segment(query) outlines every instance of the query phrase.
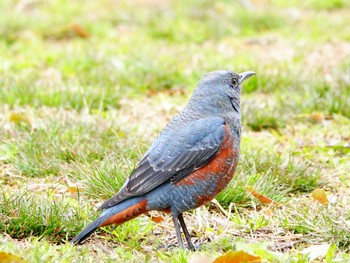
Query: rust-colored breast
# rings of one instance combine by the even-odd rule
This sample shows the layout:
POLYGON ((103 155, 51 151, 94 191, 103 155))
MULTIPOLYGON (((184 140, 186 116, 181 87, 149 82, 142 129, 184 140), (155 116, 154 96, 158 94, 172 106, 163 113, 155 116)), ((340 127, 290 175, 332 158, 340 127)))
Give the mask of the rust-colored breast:
POLYGON ((232 178, 235 172, 237 164, 238 149, 234 149, 234 138, 230 134, 228 125, 226 128, 226 135, 224 140, 220 149, 214 158, 205 166, 197 170, 182 180, 177 183, 178 186, 183 185, 187 185, 189 186, 202 181, 209 180, 217 185, 214 191, 207 192, 203 192, 203 194, 197 196, 198 206, 207 203, 217 195, 221 191, 226 187, 232 178))

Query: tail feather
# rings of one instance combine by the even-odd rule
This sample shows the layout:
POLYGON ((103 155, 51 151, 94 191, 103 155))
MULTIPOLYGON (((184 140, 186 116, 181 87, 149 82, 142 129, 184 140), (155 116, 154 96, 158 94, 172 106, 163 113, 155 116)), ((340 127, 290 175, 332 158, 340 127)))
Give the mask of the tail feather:
POLYGON ((141 197, 137 197, 126 200, 114 206, 107 209, 94 221, 84 228, 75 238, 70 241, 73 244, 80 244, 92 234, 96 229, 100 227, 105 226, 112 224, 119 225, 136 217, 143 213, 147 212, 146 205, 147 207, 147 201, 141 197))
POLYGON ((73 244, 82 244, 84 240, 88 238, 101 224, 105 219, 100 217, 98 218, 87 226, 74 238, 70 241, 73 244))

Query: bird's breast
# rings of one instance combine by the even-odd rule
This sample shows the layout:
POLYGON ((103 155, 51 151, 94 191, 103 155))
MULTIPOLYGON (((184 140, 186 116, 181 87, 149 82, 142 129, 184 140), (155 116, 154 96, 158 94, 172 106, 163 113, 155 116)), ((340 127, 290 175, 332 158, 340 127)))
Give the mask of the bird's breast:
POLYGON ((237 165, 239 153, 239 144, 235 143, 235 137, 231 135, 230 130, 227 125, 226 130, 226 135, 221 146, 221 147, 213 159, 206 165, 193 172, 182 179, 175 184, 166 183, 147 194, 148 206, 148 210, 172 211, 176 213, 181 213, 198 207, 209 202, 228 185, 234 174, 237 165))
POLYGON ((235 144, 235 138, 231 134, 228 126, 226 126, 226 135, 220 149, 212 160, 206 165, 195 171, 177 183, 176 186, 181 187, 189 187, 189 193, 196 196, 198 204, 198 206, 207 203, 211 200, 226 187, 232 178, 235 172, 238 161, 239 153, 239 144, 235 144))

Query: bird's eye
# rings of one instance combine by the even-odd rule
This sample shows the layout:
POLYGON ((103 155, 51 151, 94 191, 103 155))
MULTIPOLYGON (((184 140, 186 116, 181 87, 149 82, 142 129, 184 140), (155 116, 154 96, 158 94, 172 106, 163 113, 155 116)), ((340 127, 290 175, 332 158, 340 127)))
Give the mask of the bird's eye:
POLYGON ((238 84, 238 79, 234 77, 234 78, 231 79, 231 83, 233 86, 237 86, 238 84))

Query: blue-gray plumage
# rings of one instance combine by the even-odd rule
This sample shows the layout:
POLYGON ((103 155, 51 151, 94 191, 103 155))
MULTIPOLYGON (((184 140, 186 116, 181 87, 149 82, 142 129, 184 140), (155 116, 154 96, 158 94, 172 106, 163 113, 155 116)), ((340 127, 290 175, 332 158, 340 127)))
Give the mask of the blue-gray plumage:
POLYGON ((179 244, 183 246, 179 225, 182 227, 190 249, 194 248, 182 216, 183 212, 207 203, 219 193, 230 181, 236 168, 238 160, 241 134, 240 99, 240 84, 255 72, 247 72, 239 74, 228 71, 214 71, 204 75, 198 84, 189 102, 181 112, 175 116, 153 143, 123 186, 116 195, 102 204, 100 209, 105 211, 94 222, 89 225, 76 237, 71 242, 80 243, 85 239, 97 228, 105 225, 114 224, 118 225, 150 210, 169 211, 172 215, 179 244))

